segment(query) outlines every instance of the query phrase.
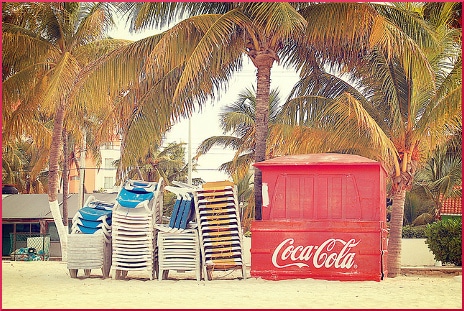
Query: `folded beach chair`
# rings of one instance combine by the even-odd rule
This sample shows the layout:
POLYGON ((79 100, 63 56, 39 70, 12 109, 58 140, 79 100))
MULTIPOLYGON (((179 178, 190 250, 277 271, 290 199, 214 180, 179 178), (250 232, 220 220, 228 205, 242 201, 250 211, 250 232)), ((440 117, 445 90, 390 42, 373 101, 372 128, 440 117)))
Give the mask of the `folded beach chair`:
POLYGON ((111 262, 111 238, 112 216, 112 209, 115 203, 113 202, 105 202, 96 200, 94 196, 89 196, 82 208, 80 208, 73 218, 72 223, 71 232, 68 236, 68 243, 67 252, 68 258, 67 265, 71 278, 76 278, 79 269, 84 269, 85 275, 90 276, 91 269, 101 269, 104 277, 109 277, 111 262))
POLYGON ((206 275, 208 280, 211 280, 213 271, 220 271, 240 269, 243 279, 246 279, 246 268, 243 256, 242 231, 239 214, 236 186, 230 182, 214 182, 204 184, 201 189, 197 190, 194 197, 196 214, 198 219, 198 224, 202 265, 202 272, 206 275))
POLYGON ((111 262, 111 243, 108 243, 103 232, 97 232, 93 234, 80 234, 76 233, 68 235, 68 254, 67 267, 72 278, 76 278, 78 274, 78 269, 83 269, 86 276, 90 276, 91 269, 101 269, 102 271, 103 278, 109 277, 111 262))
POLYGON ((170 270, 174 270, 178 272, 195 271, 196 280, 200 281, 202 276, 201 269, 200 246, 199 244, 198 229, 186 229, 178 232, 167 232, 159 231, 157 240, 158 246, 158 259, 159 269, 158 278, 160 281, 167 278, 170 270))
POLYGON ((151 280, 157 272, 157 254, 156 243, 155 224, 161 221, 162 217, 163 187, 164 189, 162 177, 158 182, 150 182, 138 180, 127 180, 122 187, 118 194, 112 216, 112 275, 114 279, 125 278, 129 271, 147 271, 151 280))
MULTIPOLYGON (((180 214, 181 207, 183 204, 184 197, 182 194, 178 193, 177 194, 177 198, 174 204, 172 214, 170 218, 169 225, 168 227, 174 229, 176 220, 178 214, 180 214)), ((165 188, 168 190, 169 190, 170 187, 169 186, 165 188)), ((158 227, 159 230, 163 230, 162 229, 158 227)))
POLYGON ((201 263, 199 238, 196 221, 193 194, 194 188, 182 183, 178 183, 179 187, 167 186, 165 189, 176 194, 176 199, 171 216, 167 224, 155 224, 158 231, 157 243, 158 249, 158 263, 159 267, 158 280, 167 279, 170 270, 175 270, 178 272, 195 271, 197 281, 201 281, 201 263))
POLYGON ((142 207, 148 208, 148 204, 153 198, 157 187, 157 183, 153 182, 147 182, 135 180, 128 180, 124 185, 120 191, 116 200, 122 207, 129 208, 133 208, 142 207))
POLYGON ((104 236, 107 241, 111 238, 111 226, 112 208, 114 207, 114 203, 110 202, 105 202, 96 200, 93 195, 89 197, 82 208, 78 210, 78 211, 73 218, 72 222, 71 233, 93 234, 97 232, 102 232, 104 236))
POLYGON ((181 187, 166 186, 165 189, 176 194, 176 200, 174 204, 172 213, 170 218, 168 224, 156 224, 155 226, 157 230, 165 232, 177 232, 185 230, 188 226, 189 229, 196 227, 196 223, 191 223, 195 215, 193 195, 190 189, 180 188, 181 187))

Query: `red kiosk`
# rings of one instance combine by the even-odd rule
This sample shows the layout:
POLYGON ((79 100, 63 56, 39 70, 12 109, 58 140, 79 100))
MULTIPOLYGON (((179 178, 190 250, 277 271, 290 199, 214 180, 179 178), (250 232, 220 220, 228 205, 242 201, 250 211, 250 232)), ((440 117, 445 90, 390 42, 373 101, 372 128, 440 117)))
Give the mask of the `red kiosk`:
POLYGON ((254 164, 262 171, 263 193, 262 220, 254 221, 251 228, 251 276, 274 280, 301 278, 313 278, 331 280, 372 280, 379 281, 387 275, 386 265, 387 247, 386 206, 386 172, 380 163, 357 155, 327 153, 287 156, 281 157, 254 164))

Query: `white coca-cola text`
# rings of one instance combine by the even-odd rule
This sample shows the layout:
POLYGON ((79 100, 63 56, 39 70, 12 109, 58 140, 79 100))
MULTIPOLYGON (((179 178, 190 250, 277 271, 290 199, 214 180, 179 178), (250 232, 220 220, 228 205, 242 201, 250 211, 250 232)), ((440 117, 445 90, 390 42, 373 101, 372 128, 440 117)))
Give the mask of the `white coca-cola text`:
POLYGON ((318 245, 301 246, 303 245, 294 246, 294 238, 289 238, 282 241, 276 248, 272 256, 272 263, 277 268, 283 268, 291 266, 305 267, 309 267, 308 263, 312 262, 313 268, 329 268, 333 267, 337 269, 350 269, 354 264, 355 253, 350 251, 360 243, 354 239, 346 240, 330 238, 318 245), (336 248, 337 243, 341 246, 337 252, 336 248), (285 263, 289 261, 290 259, 291 263, 285 263))

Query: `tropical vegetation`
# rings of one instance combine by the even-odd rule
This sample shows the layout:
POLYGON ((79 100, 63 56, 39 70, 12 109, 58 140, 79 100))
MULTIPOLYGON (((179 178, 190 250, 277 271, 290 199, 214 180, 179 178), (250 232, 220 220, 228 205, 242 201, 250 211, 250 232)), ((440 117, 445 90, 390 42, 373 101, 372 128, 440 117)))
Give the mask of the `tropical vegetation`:
POLYGON ((48 154, 35 147, 34 142, 30 139, 26 139, 16 142, 5 142, 2 146, 2 184, 5 185, 7 184, 14 185, 20 193, 46 193, 47 187, 47 172, 42 169, 44 167, 48 159, 48 154))
MULTIPOLYGON (((235 175, 240 178, 246 175, 250 170, 253 162, 256 143, 255 139, 256 125, 255 119, 256 113, 256 92, 254 87, 243 89, 237 96, 236 101, 225 106, 219 116, 220 124, 224 135, 210 137, 202 141, 198 147, 196 157, 197 158, 209 152, 213 146, 220 146, 226 148, 230 148, 236 152, 232 160, 222 164, 218 169, 230 175, 235 175)), ((281 103, 278 89, 274 89, 270 91, 269 108, 269 118, 268 125, 271 126, 277 122, 281 103)))
MULTIPOLYGON (((121 172, 134 166, 148 154, 153 142, 159 143, 163 134, 173 123, 217 96, 225 89, 232 74, 242 68, 243 57, 248 57, 257 69, 256 91, 254 163, 269 157, 291 153, 324 152, 356 153, 381 161, 390 173, 393 203, 391 216, 388 269, 390 276, 398 275, 405 196, 412 186, 415 174, 433 149, 457 133, 461 123, 461 38, 460 21, 461 7, 459 3, 395 3, 235 2, 142 2, 118 3, 2 3, 3 49, 3 120, 2 139, 9 142, 28 137, 49 155, 48 194, 54 216, 60 215, 56 202, 62 129, 79 138, 82 132, 82 121, 95 124, 96 143, 114 135, 122 135, 125 148, 121 158, 121 172), (275 62, 297 70, 301 78, 283 109, 286 119, 280 126, 273 126, 269 134, 269 113, 271 69, 275 62), (133 30, 174 26, 134 43, 106 38, 106 31, 112 23, 113 9, 125 14, 133 30), (273 151, 265 153, 270 144, 273 151)), ((261 219, 261 171, 255 170, 254 179, 255 219, 261 219)))
POLYGON ((434 255, 436 260, 445 263, 450 263, 458 266, 462 266, 462 219, 450 219, 448 220, 443 220, 427 225, 425 232, 426 236, 426 243, 434 255))
POLYGON ((2 114, 2 140, 13 143, 22 141, 25 137, 32 140, 38 150, 45 151, 43 155, 48 155, 48 191, 50 206, 59 233, 64 259, 66 255, 67 220, 61 219, 57 198, 60 169, 59 165, 63 128, 77 136, 81 133, 80 122, 93 113, 102 111, 108 101, 94 101, 85 96, 79 96, 80 92, 87 94, 88 90, 80 87, 93 62, 97 62, 113 51, 127 44, 127 41, 106 39, 105 35, 112 22, 111 17, 110 5, 103 3, 69 3, 2 3, 2 69, 3 73, 2 114))
MULTIPOLYGON (((234 157, 229 161, 222 164, 218 169, 227 173, 232 177, 234 182, 238 187, 238 197, 240 204, 242 225, 245 232, 250 230, 251 226, 251 220, 255 219, 254 212, 255 203, 253 194, 250 190, 251 180, 253 176, 251 166, 254 162, 254 153, 256 144, 255 139, 256 125, 255 121, 256 111, 256 92, 253 86, 243 90, 239 93, 235 102, 227 105, 223 108, 223 112, 219 115, 220 123, 224 135, 210 137, 201 142, 197 149, 196 159, 209 152, 213 146, 220 146, 225 148, 229 148, 235 151, 234 157)), ((270 91, 269 108, 269 119, 268 124, 270 127, 278 121, 281 103, 278 89, 273 89, 270 91)))
MULTIPOLYGON (((459 130, 457 135, 447 144, 438 146, 434 151, 431 156, 421 169, 417 172, 414 178, 414 186, 411 192, 424 198, 426 198, 432 203, 432 207, 427 216, 433 220, 440 220, 440 213, 444 200, 462 197, 462 164, 461 139, 462 135, 459 130)), ((420 217, 425 214, 417 216, 420 217)))

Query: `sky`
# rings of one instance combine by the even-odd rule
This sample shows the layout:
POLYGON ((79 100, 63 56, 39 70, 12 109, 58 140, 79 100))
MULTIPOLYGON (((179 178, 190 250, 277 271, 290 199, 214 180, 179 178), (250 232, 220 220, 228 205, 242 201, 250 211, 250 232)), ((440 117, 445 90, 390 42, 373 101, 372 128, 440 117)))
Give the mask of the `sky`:
MULTIPOLYGON (((212 136, 223 135, 222 131, 219 124, 219 115, 225 106, 236 101, 240 92, 247 88, 256 87, 256 69, 249 59, 245 57, 243 61, 243 67, 241 71, 235 73, 231 78, 226 92, 222 92, 219 98, 212 102, 210 101, 206 102, 200 112, 197 108, 190 120, 191 124, 191 150, 192 156, 195 155, 197 148, 203 140, 212 136)), ((231 178, 228 175, 218 170, 219 166, 223 163, 231 160, 233 156, 234 152, 222 147, 213 147, 207 154, 200 157, 195 171, 192 171, 192 178, 201 178, 206 182, 226 180, 231 178)), ((271 73, 271 89, 279 88, 281 101, 285 100, 294 84, 298 81, 298 76, 294 71, 285 69, 278 64, 274 64, 271 73)), ((172 142, 181 142, 188 143, 189 123, 188 118, 176 123, 166 135, 165 144, 172 142)), ((152 31, 146 31, 142 33, 133 34, 129 33, 123 22, 119 22, 117 28, 109 33, 112 37, 136 41, 155 33, 152 31)), ((188 144, 185 149, 188 150, 188 144)))
MULTIPOLYGON (((208 102, 203 106, 202 111, 194 113, 191 119, 191 128, 192 154, 194 155, 197 148, 203 140, 212 136, 223 135, 222 129, 219 124, 219 115, 225 106, 236 101, 240 92, 247 88, 256 87, 256 70, 251 61, 245 58, 243 70, 235 74, 230 81, 227 91, 222 95, 220 99, 213 102, 208 102)), ((206 181, 215 181, 228 179, 227 175, 217 170, 222 163, 232 160, 234 152, 220 147, 213 147, 207 154, 200 157, 198 163, 197 172, 192 172, 192 178, 199 177, 206 181)), ((280 91, 281 101, 285 99, 298 79, 297 75, 287 71, 281 67, 274 65, 271 74, 271 89, 278 87, 280 91)), ((177 142, 188 142, 188 120, 184 120, 177 124, 167 133, 166 142, 176 141, 177 142)))

